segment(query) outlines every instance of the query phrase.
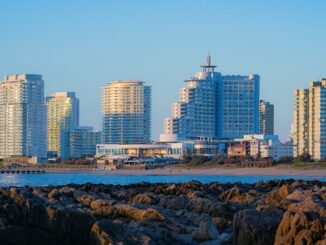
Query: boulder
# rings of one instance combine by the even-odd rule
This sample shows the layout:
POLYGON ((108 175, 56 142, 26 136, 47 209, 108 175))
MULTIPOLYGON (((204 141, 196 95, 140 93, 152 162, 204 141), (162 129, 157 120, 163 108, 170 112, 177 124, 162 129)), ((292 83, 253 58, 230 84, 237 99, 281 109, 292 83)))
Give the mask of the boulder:
POLYGON ((150 238, 146 236, 146 237, 129 232, 122 224, 116 223, 109 220, 99 220, 92 226, 89 237, 89 244, 99 244, 103 245, 118 244, 125 244, 136 245, 145 244, 145 241, 149 242, 150 238))
POLYGON ((192 239, 193 239, 199 242, 202 242, 210 240, 214 240, 218 238, 219 234, 214 223, 210 220, 208 220, 208 221, 200 223, 198 228, 192 233, 192 239))
POLYGON ((156 210, 151 208, 146 209, 146 210, 135 208, 129 205, 125 204, 115 204, 114 207, 115 211, 120 215, 136 220, 149 219, 149 220, 164 221, 165 219, 165 217, 156 210))
POLYGON ((142 194, 138 194, 131 199, 130 198, 129 203, 137 203, 149 205, 154 205, 158 203, 158 201, 154 196, 152 193, 140 193, 142 194))
MULTIPOLYGON (((289 205, 287 210, 284 215, 280 224, 277 230, 275 240, 275 244, 319 244, 326 243, 326 201, 322 200, 319 196, 313 195, 312 193, 305 191, 306 197, 302 201, 293 203, 289 205)), ((302 194, 296 194, 293 198, 297 200, 303 199, 302 194)))
POLYGON ((233 220, 234 244, 241 245, 266 245, 274 243, 275 234, 278 226, 282 218, 283 212, 279 210, 267 211, 259 211, 252 209, 247 209, 241 211, 236 214, 233 220))

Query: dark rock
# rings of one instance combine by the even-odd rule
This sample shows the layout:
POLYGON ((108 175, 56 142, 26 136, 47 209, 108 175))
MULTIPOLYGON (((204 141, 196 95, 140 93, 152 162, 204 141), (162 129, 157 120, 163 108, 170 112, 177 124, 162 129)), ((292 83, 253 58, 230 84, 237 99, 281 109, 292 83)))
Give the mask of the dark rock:
POLYGON ((198 228, 194 231, 192 235, 192 239, 197 240, 195 241, 201 242, 210 240, 214 240, 218 238, 219 234, 214 223, 210 220, 208 220, 208 221, 200 223, 198 228))
POLYGON ((269 211, 264 211, 260 212, 252 209, 248 210, 243 210, 237 213, 234 218, 233 222, 234 238, 234 244, 245 245, 264 245, 273 244, 277 228, 282 218, 283 212, 279 210, 269 211))

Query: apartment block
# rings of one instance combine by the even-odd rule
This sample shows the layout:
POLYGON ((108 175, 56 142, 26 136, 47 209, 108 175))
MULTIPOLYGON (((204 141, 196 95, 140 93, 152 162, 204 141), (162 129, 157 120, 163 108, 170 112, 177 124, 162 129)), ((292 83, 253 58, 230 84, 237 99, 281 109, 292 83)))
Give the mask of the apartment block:
POLYGON ((0 156, 1 158, 13 156, 36 156, 39 160, 46 157, 46 141, 47 137, 46 126, 46 107, 44 101, 44 82, 41 75, 33 74, 18 74, 16 75, 8 75, 0 83, 0 156))
POLYGON ((149 143, 151 140, 151 87, 146 85, 143 81, 133 80, 127 81, 114 81, 108 84, 103 88, 102 103, 102 123, 103 143, 110 144, 140 144, 149 143))

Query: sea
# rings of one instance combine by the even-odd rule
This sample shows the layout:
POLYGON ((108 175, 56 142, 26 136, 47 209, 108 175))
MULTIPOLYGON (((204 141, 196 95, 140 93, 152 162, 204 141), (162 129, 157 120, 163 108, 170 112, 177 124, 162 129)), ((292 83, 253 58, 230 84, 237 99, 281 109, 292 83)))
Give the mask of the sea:
POLYGON ((234 182, 251 183, 255 183, 261 180, 265 182, 269 180, 280 179, 310 180, 317 180, 326 182, 326 176, 316 177, 285 176, 230 176, 188 175, 129 175, 96 173, 88 172, 66 172, 62 173, 49 173, 27 174, 0 174, 0 186, 50 186, 54 185, 77 184, 93 183, 96 184, 111 184, 124 185, 143 182, 156 183, 180 183, 192 181, 198 181, 204 184, 212 182, 229 183, 234 182))

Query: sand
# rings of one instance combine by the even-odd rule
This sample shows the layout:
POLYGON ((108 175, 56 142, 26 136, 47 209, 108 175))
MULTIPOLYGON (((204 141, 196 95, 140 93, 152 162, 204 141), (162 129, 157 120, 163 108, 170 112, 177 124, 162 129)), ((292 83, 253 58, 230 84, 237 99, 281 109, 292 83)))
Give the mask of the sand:
POLYGON ((282 169, 274 167, 264 168, 234 168, 230 169, 224 168, 188 168, 190 169, 182 168, 181 169, 168 167, 166 168, 152 169, 148 170, 140 169, 131 169, 107 170, 78 170, 50 169, 46 172, 85 172, 95 174, 97 173, 102 174, 134 175, 191 175, 214 176, 281 176, 320 177, 326 177, 326 169, 314 170, 304 170, 282 169))

